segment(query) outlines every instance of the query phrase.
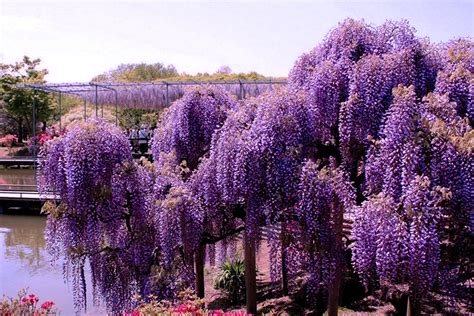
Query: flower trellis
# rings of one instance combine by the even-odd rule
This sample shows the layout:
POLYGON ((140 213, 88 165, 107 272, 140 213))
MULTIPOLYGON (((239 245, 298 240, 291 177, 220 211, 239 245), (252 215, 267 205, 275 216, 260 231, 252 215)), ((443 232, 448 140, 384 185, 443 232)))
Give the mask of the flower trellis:
POLYGON ((145 82, 106 82, 72 83, 28 84, 18 85, 21 87, 47 92, 71 94, 79 96, 80 98, 97 106, 101 105, 116 105, 123 108, 157 109, 169 106, 172 102, 180 98, 188 88, 205 85, 219 86, 226 91, 240 99, 257 96, 262 93, 274 89, 279 86, 286 85, 286 80, 270 80, 248 81, 237 80, 239 81, 175 81, 145 82))

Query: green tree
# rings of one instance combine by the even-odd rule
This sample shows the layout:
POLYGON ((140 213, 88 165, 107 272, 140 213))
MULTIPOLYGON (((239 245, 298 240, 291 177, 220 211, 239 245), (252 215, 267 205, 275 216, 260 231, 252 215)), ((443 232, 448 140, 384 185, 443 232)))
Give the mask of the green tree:
POLYGON ((160 63, 149 64, 143 63, 137 64, 120 64, 117 68, 103 74, 101 74, 93 78, 92 81, 102 82, 107 81, 130 82, 139 82, 154 81, 158 79, 165 78, 173 77, 178 75, 176 68, 172 65, 165 66, 164 64, 160 63))
POLYGON ((48 73, 46 69, 37 70, 37 68, 42 60, 38 59, 33 60, 26 56, 24 56, 22 61, 11 64, 0 64, 0 99, 2 102, 8 118, 15 122, 18 133, 18 141, 21 143, 25 136, 25 129, 30 135, 32 131, 33 101, 33 97, 35 102, 35 116, 37 122, 46 121, 50 116, 52 112, 51 106, 52 100, 48 94, 43 92, 34 92, 30 89, 18 88, 16 84, 40 84, 45 82, 44 77, 48 73))

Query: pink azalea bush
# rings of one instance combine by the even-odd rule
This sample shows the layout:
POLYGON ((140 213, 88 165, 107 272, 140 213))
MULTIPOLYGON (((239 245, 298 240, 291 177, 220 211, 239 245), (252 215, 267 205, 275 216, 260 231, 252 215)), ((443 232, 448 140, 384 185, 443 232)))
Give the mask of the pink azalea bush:
POLYGON ((34 294, 26 294, 28 289, 24 289, 20 291, 19 290, 17 298, 6 297, 5 294, 0 301, 0 316, 13 316, 17 315, 28 316, 36 316, 57 315, 58 313, 57 309, 52 307, 56 304, 52 301, 45 301, 39 306, 39 297, 34 294))
POLYGON ((134 299, 137 303, 137 307, 132 311, 123 313, 123 316, 138 316, 151 315, 174 316, 251 316, 242 310, 238 311, 208 310, 205 307, 205 301, 197 297, 193 291, 189 289, 187 289, 178 293, 178 299, 176 305, 168 301, 157 301, 157 297, 151 294, 146 301, 139 296, 135 296, 134 299))
POLYGON ((0 145, 4 146, 5 147, 10 147, 10 148, 14 146, 18 141, 18 139, 16 135, 9 134, 2 137, 0 139, 0 145))
MULTIPOLYGON (((236 311, 228 311, 226 312, 222 310, 209 310, 189 308, 189 306, 183 304, 175 308, 171 308, 163 310, 153 315, 172 316, 249 316, 253 314, 247 314, 244 310, 236 311)), ((148 315, 148 313, 139 311, 138 309, 133 311, 124 313, 124 316, 141 316, 148 315)))
POLYGON ((54 127, 50 130, 47 129, 47 130, 37 135, 37 141, 38 145, 42 146, 44 143, 52 139, 57 137, 62 136, 66 133, 66 128, 62 128, 60 133, 59 130, 54 127))
POLYGON ((66 129, 64 127, 62 130, 60 135, 57 129, 53 127, 53 131, 51 131, 47 130, 38 134, 33 138, 30 139, 28 143, 28 149, 31 154, 33 153, 36 148, 36 153, 40 153, 39 152, 41 148, 47 141, 51 140, 60 136, 62 136, 66 133, 66 129), (35 144, 34 139, 35 141, 36 139, 36 147, 35 144))

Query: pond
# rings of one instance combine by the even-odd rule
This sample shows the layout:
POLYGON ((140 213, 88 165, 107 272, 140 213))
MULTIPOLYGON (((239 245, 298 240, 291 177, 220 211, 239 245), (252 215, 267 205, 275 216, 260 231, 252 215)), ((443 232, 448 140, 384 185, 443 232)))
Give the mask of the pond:
MULTIPOLYGON (((63 272, 61 263, 51 264, 51 258, 46 249, 44 234, 46 216, 30 215, 16 215, 0 214, 0 296, 4 294, 10 297, 16 296, 17 292, 23 288, 29 288, 28 293, 33 293, 39 296, 41 302, 48 300, 53 300, 63 315, 75 315, 72 297, 72 286, 66 284, 63 278, 63 272)), ((103 314, 103 310, 89 306, 88 313, 81 313, 87 315, 96 315, 103 314)), ((90 289, 90 277, 87 276, 88 289, 90 289)), ((93 301, 88 296, 88 302, 93 301)))

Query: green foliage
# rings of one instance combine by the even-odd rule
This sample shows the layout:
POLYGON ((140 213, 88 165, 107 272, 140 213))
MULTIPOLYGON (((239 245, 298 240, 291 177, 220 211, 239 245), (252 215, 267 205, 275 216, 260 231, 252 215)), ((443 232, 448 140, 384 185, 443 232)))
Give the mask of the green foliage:
POLYGON ((82 111, 83 106, 83 102, 78 96, 65 94, 63 93, 61 96, 61 106, 59 106, 59 98, 58 94, 52 94, 51 96, 53 100, 51 106, 52 110, 52 114, 49 121, 48 120, 48 125, 55 124, 59 122, 60 115, 64 115, 75 108, 80 107, 82 111))
POLYGON ((140 127, 143 123, 153 129, 156 127, 158 120, 162 110, 157 111, 140 109, 124 108, 126 109, 119 109, 118 112, 119 124, 122 128, 126 129, 130 129, 135 126, 140 127))
POLYGON ((242 73, 231 73, 217 72, 213 74, 205 73, 199 73, 195 75, 191 75, 183 74, 175 77, 167 78, 167 80, 172 81, 220 81, 225 80, 229 81, 244 80, 256 80, 277 79, 281 78, 277 78, 267 77, 256 72, 242 73))
POLYGON ((173 77, 178 75, 176 68, 172 65, 165 66, 165 65, 161 63, 149 64, 141 63, 139 64, 120 64, 117 68, 112 70, 108 72, 97 76, 92 79, 92 81, 102 82, 106 81, 127 82, 141 82, 154 81, 161 78, 166 78, 173 77))
POLYGON ((29 89, 17 88, 16 84, 39 83, 44 83, 44 77, 47 73, 47 69, 38 70, 37 67, 40 63, 40 59, 31 60, 29 57, 25 56, 22 61, 14 64, 0 64, 0 99, 2 102, 8 118, 14 121, 18 130, 18 141, 22 142, 25 127, 30 133, 32 128, 33 96, 35 101, 35 114, 37 122, 46 121, 50 116, 52 112, 51 107, 52 99, 47 93, 41 92, 34 93, 29 89))
POLYGON ((276 78, 265 76, 254 71, 247 73, 233 73, 229 66, 222 66, 214 74, 204 73, 198 73, 195 75, 189 75, 185 73, 179 74, 175 67, 172 65, 165 66, 161 63, 149 64, 142 63, 140 64, 120 64, 117 68, 93 78, 92 81, 104 81, 133 82, 158 81, 217 81, 226 80, 230 81, 243 80, 255 80, 278 79, 287 79, 285 78, 276 78))
POLYGON ((159 117, 162 111, 156 112, 157 111, 153 111, 151 112, 150 112, 142 114, 141 118, 141 122, 153 129, 156 128, 159 117))
POLYGON ((244 300, 245 296, 245 267, 243 259, 236 259, 233 261, 227 261, 221 265, 219 273, 215 280, 214 287, 216 289, 220 289, 225 291, 230 299, 234 304, 240 303, 244 300))

